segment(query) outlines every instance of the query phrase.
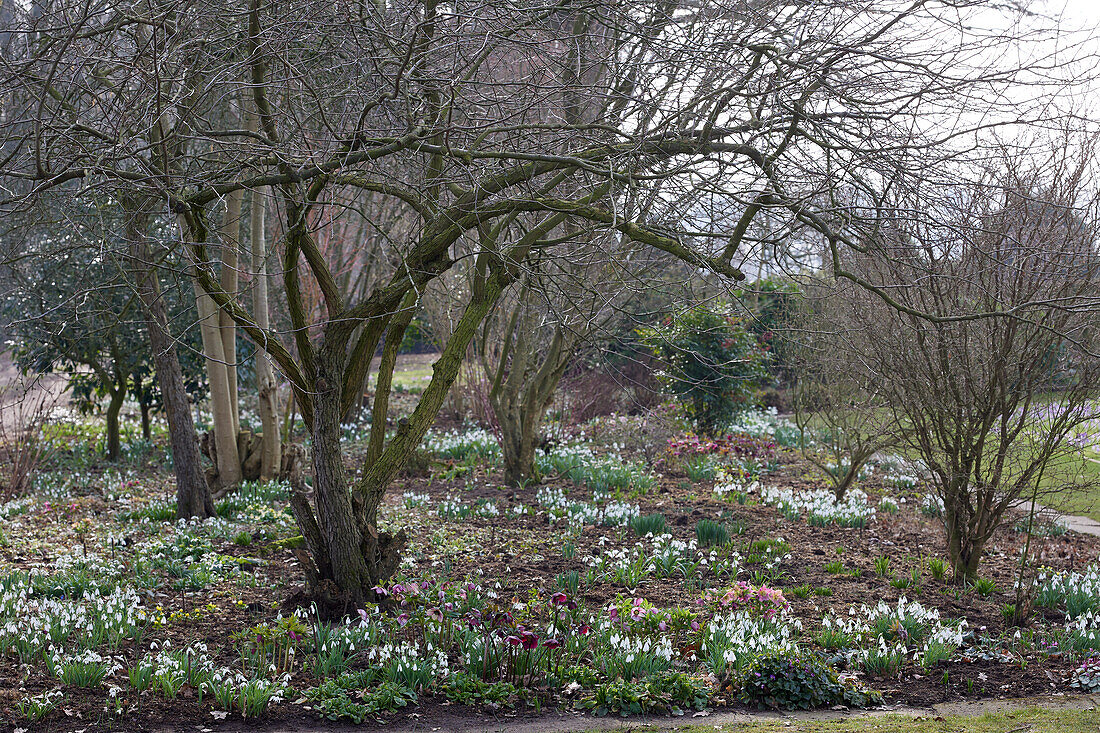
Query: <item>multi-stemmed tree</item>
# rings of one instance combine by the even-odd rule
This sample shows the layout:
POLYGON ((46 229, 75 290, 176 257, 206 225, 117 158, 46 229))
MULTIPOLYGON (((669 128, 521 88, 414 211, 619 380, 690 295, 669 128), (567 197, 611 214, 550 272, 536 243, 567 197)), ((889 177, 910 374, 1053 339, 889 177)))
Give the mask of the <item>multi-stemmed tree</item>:
MULTIPOLYGON (((956 579, 974 579, 985 547, 1011 507, 1023 500, 1065 492, 1078 481, 1079 431, 1097 416, 1095 399, 1100 395, 1100 346, 1097 342, 1095 312, 1100 299, 1097 200, 1086 178, 1094 165, 1090 145, 1082 152, 1068 144, 1033 162, 1008 154, 1003 165, 967 187, 942 195, 913 194, 884 217, 879 234, 856 256, 844 257, 839 266, 865 286, 840 286, 829 309, 838 349, 830 356, 876 388, 892 418, 885 426, 926 464, 934 492, 943 502, 948 554, 956 579), (906 210, 932 216, 897 215, 906 210)), ((875 421, 864 421, 862 430, 873 429, 875 421)))

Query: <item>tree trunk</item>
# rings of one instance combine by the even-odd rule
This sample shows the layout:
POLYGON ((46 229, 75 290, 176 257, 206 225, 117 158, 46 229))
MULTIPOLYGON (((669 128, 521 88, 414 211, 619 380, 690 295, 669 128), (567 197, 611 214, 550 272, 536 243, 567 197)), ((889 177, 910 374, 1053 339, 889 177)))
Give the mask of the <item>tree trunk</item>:
MULTIPOLYGON (((496 381, 490 393, 490 403, 501 429, 501 445, 507 483, 523 485, 540 480, 535 459, 543 419, 554 393, 579 341, 568 338, 558 326, 550 343, 541 347, 526 335, 534 326, 526 320, 516 334, 511 328, 505 338, 514 338, 510 358, 510 370, 506 379, 496 381)), ((502 353, 501 360, 508 359, 508 353, 502 353)), ((497 369, 504 369, 502 363, 497 369)))
POLYGON ((979 538, 971 537, 964 519, 948 511, 945 515, 945 526, 947 534, 948 558, 952 568, 953 577, 956 582, 972 582, 977 576, 977 571, 984 548, 985 540, 979 538))
POLYGON ((403 530, 394 535, 377 530, 377 514, 386 489, 430 427, 454 381, 478 325, 514 276, 510 272, 493 274, 476 292, 433 368, 433 377, 410 417, 399 422, 396 433, 377 460, 371 461, 350 493, 340 448, 340 424, 343 418, 342 391, 347 372, 343 344, 339 347, 325 346, 318 350, 312 429, 314 483, 313 507, 309 503, 305 486, 292 484, 291 507, 310 555, 301 557, 313 595, 328 613, 336 615, 373 596, 372 587, 392 576, 398 567, 407 537, 403 530))
POLYGON ((141 427, 143 440, 147 442, 151 442, 151 414, 150 416, 151 406, 145 401, 140 402, 141 427))
POLYGON ((219 310, 214 302, 202 289, 197 280, 194 285, 209 387, 211 408, 214 423, 212 430, 214 437, 217 459, 217 487, 233 486, 241 482, 240 458, 237 449, 237 434, 234 428, 233 412, 227 367, 219 325, 219 310))
POLYGON ((125 385, 120 387, 116 385, 115 389, 110 392, 110 400, 106 412, 107 446, 107 459, 115 462, 119 459, 121 450, 120 441, 119 415, 125 399, 125 385))
POLYGON ((147 330, 154 362, 154 370, 160 389, 167 419, 175 474, 177 483, 177 517, 181 518, 214 516, 214 507, 201 464, 198 442, 175 344, 170 332, 167 311, 158 280, 151 266, 151 255, 145 239, 145 218, 134 212, 129 212, 127 223, 127 234, 130 241, 131 264, 138 294, 147 314, 147 330))
POLYGON ((313 507, 306 501, 304 487, 292 485, 291 507, 306 542, 313 565, 306 563, 308 580, 314 594, 325 608, 324 613, 338 616, 373 596, 371 588, 391 575, 396 570, 405 542, 404 531, 395 537, 377 530, 376 507, 367 507, 350 492, 340 447, 341 431, 341 376, 335 366, 339 357, 323 353, 318 366, 312 431, 313 507))
POLYGON ((537 428, 542 418, 542 411, 537 415, 522 415, 517 421, 514 415, 504 419, 498 414, 502 435, 502 453, 505 465, 505 479, 508 484, 525 485, 541 480, 534 460, 539 436, 537 428))
MULTIPOLYGON (((237 190, 226 195, 226 209, 219 234, 221 240, 222 264, 220 272, 220 285, 223 291, 235 296, 238 289, 239 245, 243 191, 237 190)), ((239 423, 239 400, 235 321, 223 310, 218 308, 218 327, 222 345, 222 355, 225 366, 229 413, 232 420, 231 434, 235 441, 240 430, 239 423)))
MULTIPOLYGON (((270 356, 262 349, 257 349, 255 356, 255 371, 258 395, 258 409, 262 425, 261 480, 271 480, 279 474, 282 458, 282 445, 277 403, 277 384, 270 356)), ((251 194, 250 211, 250 242, 253 279, 252 294, 254 318, 260 328, 266 329, 270 327, 265 220, 266 205, 260 190, 253 190, 251 194)), ((249 115, 249 130, 256 127, 255 115, 249 115)))

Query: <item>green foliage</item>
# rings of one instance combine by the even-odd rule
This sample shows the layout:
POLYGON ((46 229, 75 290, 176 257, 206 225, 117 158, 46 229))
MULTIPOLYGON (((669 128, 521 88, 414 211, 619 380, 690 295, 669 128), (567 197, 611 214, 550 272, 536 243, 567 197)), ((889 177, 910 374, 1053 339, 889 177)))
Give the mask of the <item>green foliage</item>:
POLYGON ((871 690, 841 683, 836 672, 818 654, 796 651, 787 653, 775 652, 758 655, 746 667, 741 676, 741 698, 744 703, 774 708, 806 710, 839 704, 860 707, 881 702, 881 695, 871 690))
POLYGON ((863 661, 863 669, 869 676, 884 679, 895 678, 899 673, 906 660, 906 651, 904 646, 899 645, 888 647, 883 643, 878 646, 872 646, 866 651, 866 655, 863 661))
POLYGON ((1070 686, 1087 694, 1093 694, 1100 693, 1100 658, 1096 657, 1091 657, 1072 672, 1070 686))
POLYGON ((947 570, 947 562, 941 558, 930 558, 928 561, 929 570, 933 577, 938 581, 943 581, 945 578, 947 570))
MULTIPOLYGON (((17 270, 33 268, 14 278, 0 296, 0 314, 15 345, 14 360, 23 372, 58 372, 66 377, 75 406, 83 415, 97 412, 102 399, 114 390, 131 397, 150 410, 160 408, 161 400, 153 373, 152 358, 144 328, 145 315, 114 258, 102 256, 102 247, 87 244, 109 242, 120 235, 124 224, 121 212, 108 206, 94 209, 75 206, 64 218, 64 223, 51 221, 22 231, 29 253, 41 242, 49 245, 51 256, 26 258, 12 266, 17 270)), ((187 329, 174 336, 182 340, 178 353, 187 392, 195 400, 205 395, 204 368, 196 329, 187 329)), ((166 288, 163 292, 171 323, 195 323, 195 299, 174 288, 166 288)))
POLYGON ((708 519, 702 519, 697 524, 695 530, 698 543, 701 547, 723 546, 729 544, 730 540, 730 535, 726 526, 722 523, 708 519))
POLYGON ((571 597, 577 596, 580 580, 580 572, 577 570, 571 570, 562 573, 556 576, 556 586, 566 593, 571 597))
POLYGON ((684 461, 683 467, 686 474, 693 482, 711 481, 715 479, 719 470, 711 457, 706 455, 696 455, 688 458, 684 461))
POLYGON ((643 537, 649 534, 656 536, 663 534, 665 530, 667 523, 665 516, 659 513, 635 516, 630 522, 630 525, 637 536, 643 537))
POLYGON ((790 552, 790 545, 784 540, 777 538, 763 538, 747 543, 744 549, 745 561, 748 564, 768 562, 776 558, 784 556, 790 552))
POLYGON ((503 707, 512 707, 519 692, 518 688, 512 684, 504 681, 488 682, 474 675, 464 672, 450 675, 440 688, 443 694, 449 701, 469 706, 482 705, 488 703, 503 707))
POLYGON ((933 640, 926 648, 921 659, 921 664, 924 670, 928 672, 942 662, 947 661, 957 649, 956 645, 937 640, 933 640))
POLYGON ((880 577, 887 577, 890 573, 890 558, 886 556, 881 556, 874 561, 875 573, 880 577))
POLYGON ((788 278, 775 276, 761 279, 738 290, 735 294, 737 299, 751 314, 746 323, 747 328, 755 334, 761 346, 769 355, 768 370, 781 385, 790 385, 797 377, 795 373, 794 339, 780 337, 777 332, 790 328, 792 318, 798 313, 802 299, 802 290, 800 284, 788 278))
POLYGON ((664 672, 636 682, 619 679, 597 685, 590 696, 581 701, 580 706, 600 716, 616 713, 624 717, 632 715, 655 712, 670 714, 678 714, 690 709, 703 710, 710 696, 710 690, 703 681, 680 672, 664 672))
POLYGON ((992 594, 998 590, 996 584, 992 579, 981 577, 974 579, 971 588, 981 596, 986 597, 992 594))
POLYGON ((825 563, 824 570, 828 573, 836 575, 843 573, 845 569, 842 561, 836 560, 825 563))
POLYGON ((131 522, 144 520, 148 520, 154 522, 170 522, 175 521, 177 509, 175 501, 165 503, 153 503, 142 508, 125 513, 120 517, 122 521, 127 521, 131 522))
POLYGON ((39 722, 59 706, 63 699, 62 692, 47 692, 39 695, 21 697, 17 705, 20 714, 32 722, 39 722))
POLYGON ((705 435, 715 435, 722 431, 739 412, 753 403, 755 388, 768 376, 765 368, 766 356, 755 336, 735 317, 695 307, 671 319, 662 327, 642 332, 644 341, 667 367, 661 376, 666 390, 680 400, 699 432, 705 435))
POLYGON ((303 695, 317 713, 332 721, 345 719, 360 725, 369 717, 379 713, 399 709, 417 701, 417 695, 414 691, 395 682, 381 679, 381 672, 377 667, 343 674, 337 678, 326 680, 319 685, 304 691, 303 695))
POLYGON ((822 648, 828 651, 841 650, 851 648, 855 643, 854 635, 837 624, 823 624, 821 628, 814 637, 814 641, 822 648))

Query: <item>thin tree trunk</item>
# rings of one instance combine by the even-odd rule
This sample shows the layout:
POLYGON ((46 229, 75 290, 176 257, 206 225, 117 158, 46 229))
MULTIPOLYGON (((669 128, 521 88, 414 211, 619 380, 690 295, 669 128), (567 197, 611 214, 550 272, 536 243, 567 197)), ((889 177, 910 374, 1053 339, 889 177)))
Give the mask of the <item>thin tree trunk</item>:
MULTIPOLYGON (((271 359, 264 349, 257 349, 255 356, 255 369, 258 397, 258 406, 262 427, 261 464, 261 480, 271 480, 277 476, 281 468, 282 444, 277 403, 277 384, 271 359)), ((253 275, 253 285, 252 296, 254 317, 259 327, 266 330, 270 325, 265 221, 266 213, 266 203, 260 190, 253 190, 251 194, 250 211, 250 229, 251 267, 253 275)), ((250 114, 248 118, 249 129, 255 129, 257 125, 256 116, 250 114)))
MULTIPOLYGON (((222 261, 220 273, 220 287, 227 293, 233 295, 237 293, 239 281, 239 257, 241 214, 243 190, 236 190, 226 195, 226 209, 220 230, 222 261)), ((224 310, 218 309, 218 324, 225 367, 229 408, 232 421, 231 435, 235 441, 239 432, 239 398, 235 322, 224 310)))
POLYGON ((195 280, 196 302, 207 372, 211 407, 214 422, 213 431, 217 457, 218 487, 237 485, 241 479, 241 469, 237 446, 237 433, 232 430, 234 425, 225 356, 219 326, 219 310, 212 299, 202 289, 201 285, 195 280))
POLYGON ((126 224, 131 256, 131 266, 138 294, 148 316, 146 325, 153 357, 155 374, 161 393, 167 419, 175 474, 177 483, 177 517, 181 518, 214 516, 214 506, 202 469, 198 442, 175 344, 170 332, 167 310, 161 294, 159 282, 152 268, 149 249, 146 242, 144 217, 131 212, 126 224))

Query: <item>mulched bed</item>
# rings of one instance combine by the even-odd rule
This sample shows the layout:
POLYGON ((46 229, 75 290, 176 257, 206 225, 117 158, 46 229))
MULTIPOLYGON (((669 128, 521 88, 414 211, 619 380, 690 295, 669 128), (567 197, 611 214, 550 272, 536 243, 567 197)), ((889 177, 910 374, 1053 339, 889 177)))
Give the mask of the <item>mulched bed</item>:
MULTIPOLYGON (((998 533, 987 550, 980 574, 995 581, 998 590, 986 597, 934 579, 925 571, 919 588, 896 589, 874 572, 875 559, 887 554, 895 574, 905 574, 921 558, 946 556, 941 527, 916 511, 917 498, 911 496, 898 515, 880 513, 867 529, 817 527, 785 519, 771 506, 722 502, 712 495, 710 483, 693 484, 680 475, 663 476, 649 494, 628 499, 639 504, 643 513, 663 512, 676 539, 694 538, 697 520, 723 516, 744 521, 746 532, 737 542, 780 536, 790 544, 792 556, 783 563, 787 596, 807 635, 818 627, 823 614, 905 597, 939 609, 944 617, 966 617, 970 627, 996 635, 1006 629, 1001 607, 1012 600, 1022 536, 1009 526, 998 533), (789 589, 803 585, 831 590, 831 595, 796 598, 789 589), (846 571, 859 570, 859 575, 826 573, 825 563, 841 560, 846 571)), ((629 529, 586 527, 575 541, 576 555, 568 560, 562 554, 563 525, 548 525, 545 516, 510 516, 506 509, 513 502, 536 507, 536 488, 502 488, 500 476, 483 472, 447 481, 425 474, 403 476, 391 490, 388 517, 407 526, 417 567, 409 575, 462 577, 470 573, 502 582, 501 595, 526 598, 532 587, 553 590, 556 575, 571 570, 586 572, 585 556, 614 547, 632 547, 637 540, 629 529), (449 495, 461 494, 466 501, 489 498, 500 506, 501 516, 447 522, 424 509, 406 510, 401 503, 405 490, 430 495, 433 505, 449 495)), ((103 713, 104 693, 68 689, 65 709, 37 727, 16 719, 15 702, 21 695, 55 688, 42 669, 30 670, 7 658, 0 660, 0 722, 29 730, 263 730, 267 728, 325 730, 346 729, 311 717, 289 701, 275 707, 263 722, 218 721, 187 687, 174 702, 146 695, 121 721, 103 713)), ((201 639, 212 650, 231 647, 231 633, 274 617, 282 604, 299 590, 303 577, 290 550, 267 550, 256 568, 256 587, 232 585, 195 592, 168 591, 154 600, 168 610, 191 610, 211 602, 217 609, 155 633, 156 640, 171 639, 177 648, 201 639)), ((927 677, 908 671, 901 680, 870 680, 892 704, 925 705, 953 700, 1068 692, 1065 681, 1074 664, 1061 658, 1035 658, 1008 663, 992 660, 947 663, 927 677)), ((39 567, 68 546, 80 546, 74 528, 82 516, 99 521, 113 518, 114 510, 98 495, 79 498, 63 510, 26 517, 23 533, 2 549, 2 569, 39 567)), ((582 587, 583 601, 591 608, 600 608, 621 595, 637 595, 661 606, 690 605, 699 596, 680 579, 648 580, 634 590, 604 582, 582 587)), ((393 715, 389 720, 428 729, 475 729, 501 717, 423 697, 419 706, 393 715)), ((1063 536, 1033 538, 1032 553, 1056 569, 1078 569, 1100 556, 1100 538, 1070 533, 1063 536)), ((807 467, 785 451, 782 468, 765 481, 800 487, 817 486, 807 467)), ((219 543, 218 551, 243 557, 256 556, 258 549, 219 543)), ((141 657, 152 639, 145 639, 138 649, 122 649, 127 662, 141 657)), ((865 485, 877 504, 876 479, 865 485)), ((298 690, 312 683, 302 674, 295 685, 298 690)), ((163 474, 152 472, 146 478, 164 480, 163 474)), ((222 662, 232 662, 232 654, 224 652, 222 662)), ((550 481, 572 489, 571 482, 550 481)))

